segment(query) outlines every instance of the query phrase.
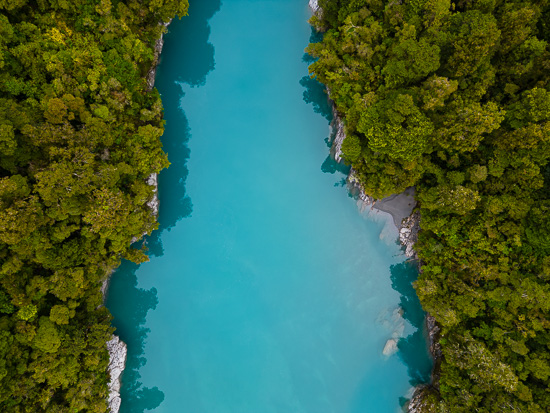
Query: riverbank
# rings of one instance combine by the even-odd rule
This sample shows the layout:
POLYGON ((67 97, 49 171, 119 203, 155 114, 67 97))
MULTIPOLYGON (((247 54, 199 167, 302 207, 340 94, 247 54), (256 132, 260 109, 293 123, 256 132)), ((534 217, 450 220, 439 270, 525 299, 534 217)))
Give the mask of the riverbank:
MULTIPOLYGON (((112 279, 108 301, 115 323, 130 348, 123 382, 121 411, 137 411, 146 404, 164 411, 229 412, 274 410, 320 412, 339 411, 345 404, 350 412, 396 412, 400 397, 410 389, 411 372, 418 367, 427 378, 432 363, 426 353, 421 361, 381 356, 383 345, 402 325, 395 312, 403 300, 391 281, 403 272, 414 275, 394 240, 378 238, 385 226, 386 214, 377 222, 358 214, 355 203, 340 184, 345 175, 324 173, 320 169, 329 149, 318 138, 327 135, 327 122, 303 97, 308 88, 296 81, 307 75, 307 63, 302 60, 304 47, 311 35, 305 3, 282 1, 252 3, 228 2, 206 23, 217 3, 196 5, 188 19, 170 26, 155 84, 162 95, 167 123, 163 141, 173 165, 187 164, 185 169, 167 169, 159 179, 162 202, 161 229, 168 222, 175 224, 154 236, 157 248, 149 263, 125 266, 112 279), (193 209, 181 219, 183 197, 188 197, 193 209), (214 68, 201 78, 196 71, 214 68), (178 179, 185 189, 178 192, 178 179)), ((424 353, 422 337, 413 346, 424 353)), ((405 319, 405 335, 414 330, 405 319)))
MULTIPOLYGON (((113 335, 111 340, 106 343, 109 354, 109 358, 108 371, 110 378, 108 386, 109 392, 108 401, 108 405, 110 413, 119 413, 121 402, 120 392, 122 375, 124 371, 127 357, 127 346, 118 336, 113 335)), ((155 42, 153 63, 147 75, 147 90, 150 91, 154 88, 155 77, 161 54, 164 43, 164 33, 161 33, 160 38, 155 42)), ((159 209, 158 186, 158 173, 152 173, 147 180, 147 184, 153 187, 153 198, 146 203, 153 215, 158 218, 159 209)), ((106 296, 110 280, 113 270, 111 270, 102 284, 101 291, 104 301, 106 296)), ((166 23, 160 23, 163 27, 167 28, 172 20, 166 23)))
MULTIPOLYGON (((404 250, 406 256, 412 259, 418 259, 414 246, 418 239, 421 218, 419 210, 415 210, 416 204, 414 187, 410 187, 400 194, 394 194, 386 198, 377 200, 365 193, 362 185, 354 170, 351 169, 347 179, 348 188, 351 194, 361 202, 361 210, 369 206, 373 209, 390 215, 399 235, 399 240, 404 250)), ((440 329, 432 315, 426 314, 425 325, 430 353, 434 361, 434 365, 430 383, 426 385, 420 385, 416 387, 412 396, 405 408, 408 413, 419 413, 425 410, 431 399, 430 395, 439 391, 439 370, 442 356, 440 345, 438 341, 440 329)), ((333 119, 331 123, 331 145, 330 154, 337 163, 343 163, 342 145, 346 136, 344 121, 330 98, 330 90, 327 90, 327 96, 333 112, 333 119)), ((314 16, 321 17, 322 11, 317 0, 309 0, 309 6, 314 16)), ((388 340, 384 349, 384 354, 396 351, 397 345, 388 340), (389 343, 395 347, 395 351, 387 348, 389 343)))

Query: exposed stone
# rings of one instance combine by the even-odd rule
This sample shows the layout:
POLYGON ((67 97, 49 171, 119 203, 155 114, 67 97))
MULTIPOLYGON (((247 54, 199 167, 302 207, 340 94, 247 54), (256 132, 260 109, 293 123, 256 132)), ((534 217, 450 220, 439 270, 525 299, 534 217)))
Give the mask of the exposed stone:
POLYGON ((339 163, 343 161, 342 146, 344 140, 346 136, 344 128, 344 124, 339 115, 334 111, 334 117, 331 125, 332 131, 331 136, 333 136, 332 142, 331 153, 335 161, 339 163))
POLYGON ((110 376, 110 381, 108 386, 109 392, 108 401, 109 411, 112 413, 118 413, 121 405, 120 391, 121 385, 121 376, 124 370, 127 356, 127 347, 125 343, 121 341, 118 336, 113 335, 112 339, 107 342, 107 348, 109 352, 110 359, 108 367, 108 372, 110 376))
POLYGON ((109 286, 110 280, 111 274, 112 276, 112 272, 111 270, 103 281, 100 290, 102 294, 103 300, 104 302, 105 300, 107 291, 109 286))
POLYGON ((441 329, 432 315, 427 314, 426 319, 426 326, 428 334, 429 342, 429 349, 431 354, 434 361, 434 367, 432 371, 431 383, 433 387, 437 390, 439 390, 440 368, 441 362, 443 356, 440 341, 439 343, 441 329))
MULTIPOLYGON (((164 43, 164 33, 161 33, 160 37, 156 41, 154 49, 154 57, 152 66, 148 73, 147 78, 147 90, 150 91, 153 89, 155 80, 156 72, 162 50, 164 43)), ((166 23, 160 23, 160 25, 167 29, 172 20, 171 20, 166 23)))
POLYGON ((159 209, 158 186, 158 175, 157 173, 153 173, 148 177, 147 184, 154 187, 154 194, 152 199, 148 202, 147 201, 147 205, 151 210, 155 216, 158 216, 159 209))
MULTIPOLYGON (((163 48, 164 42, 164 33, 161 33, 160 38, 156 41, 154 49, 154 57, 153 64, 147 75, 147 87, 150 92, 153 89, 154 85, 157 67, 159 63, 161 53, 163 48)), ((154 173, 149 176, 147 180, 147 184, 154 187, 154 194, 152 199, 147 202, 148 207, 150 208, 155 216, 158 216, 159 207, 158 190, 158 174, 154 173)), ((159 24, 167 29, 172 20, 168 21, 170 22, 164 23, 159 24)))
POLYGON ((322 11, 320 7, 319 8, 318 0, 309 0, 309 6, 314 15, 319 15, 322 11))
POLYGON ((405 247, 405 255, 408 257, 413 257, 417 258, 417 255, 414 249, 414 246, 418 239, 418 234, 420 227, 420 215, 419 211, 415 211, 408 217, 403 219, 400 226, 399 231, 399 236, 401 244, 405 247))
POLYGON ((363 187, 360 182, 359 178, 357 176, 356 171, 352 168, 347 178, 348 189, 351 195, 355 197, 356 196, 358 200, 361 204, 360 206, 362 210, 367 206, 374 204, 374 198, 366 194, 363 187))
POLYGON ((426 399, 426 395, 428 390, 428 386, 424 385, 416 387, 411 399, 408 403, 407 408, 407 413, 427 413, 426 399))

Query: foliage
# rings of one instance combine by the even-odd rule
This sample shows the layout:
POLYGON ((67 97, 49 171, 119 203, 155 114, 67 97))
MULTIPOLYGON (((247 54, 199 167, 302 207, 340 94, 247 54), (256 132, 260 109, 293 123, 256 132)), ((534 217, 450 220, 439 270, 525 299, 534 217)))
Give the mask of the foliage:
POLYGON ((327 85, 339 112, 344 116, 347 136, 342 146, 345 159, 353 166, 367 193, 379 198, 415 185, 422 217, 420 238, 416 248, 423 265, 416 288, 424 308, 435 316, 441 327, 442 361, 440 375, 440 394, 430 392, 429 412, 550 412, 550 253, 550 55, 550 1, 484 1, 414 0, 401 2, 374 0, 319 0, 324 12, 310 22, 326 32, 321 43, 310 44, 307 50, 317 60, 309 67, 312 75, 327 85))
POLYGON ((160 24, 187 13, 187 0, 40 0, 0 0, 0 411, 8 413, 41 412, 107 412, 107 355, 106 344, 112 333, 109 312, 102 306, 101 283, 123 257, 143 261, 145 254, 130 247, 131 242, 156 228, 156 218, 146 204, 153 196, 153 188, 147 184, 147 177, 169 165, 159 139, 163 131, 162 107, 158 91, 149 89, 146 78, 156 59, 153 48, 165 27, 160 24))

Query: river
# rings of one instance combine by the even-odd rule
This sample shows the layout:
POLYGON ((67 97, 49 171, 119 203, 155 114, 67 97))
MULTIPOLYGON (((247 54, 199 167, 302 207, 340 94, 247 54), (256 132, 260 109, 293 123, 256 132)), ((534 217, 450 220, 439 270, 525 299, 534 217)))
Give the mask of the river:
POLYGON ((388 215, 361 210, 345 188, 345 174, 327 158, 330 112, 322 87, 307 77, 308 58, 303 54, 313 32, 307 22, 310 13, 304 0, 192 0, 188 16, 171 24, 155 81, 165 107, 166 131, 162 139, 172 166, 159 176, 160 205, 159 230, 145 240, 152 260, 139 266, 125 262, 112 277, 106 303, 113 315, 117 333, 128 345, 128 361, 123 377, 121 412, 219 413, 398 413, 414 385, 428 380, 431 366, 422 329, 423 315, 412 285, 417 273, 397 244, 397 232, 388 215), (390 338, 399 338, 399 352, 388 357, 381 353, 390 338))

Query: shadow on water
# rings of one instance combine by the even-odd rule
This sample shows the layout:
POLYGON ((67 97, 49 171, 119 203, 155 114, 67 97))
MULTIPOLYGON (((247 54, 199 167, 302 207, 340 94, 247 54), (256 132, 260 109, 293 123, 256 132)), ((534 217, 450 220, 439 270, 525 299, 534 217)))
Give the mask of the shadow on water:
MULTIPOLYGON (((333 117, 332 106, 329 101, 325 86, 316 79, 307 75, 300 79, 300 85, 304 87, 303 98, 307 104, 312 104, 315 112, 321 114, 330 123, 333 117)), ((311 33, 309 43, 316 43, 321 41, 323 34, 318 32, 311 26, 311 33)), ((303 62, 310 64, 315 62, 316 58, 306 53, 302 57, 303 62)))
MULTIPOLYGON (((311 78, 308 74, 300 79, 300 85, 305 89, 303 93, 303 100, 308 104, 312 105, 315 113, 321 114, 331 125, 333 119, 333 112, 332 103, 329 99, 325 85, 319 82, 316 78, 311 78)), ((321 169, 323 173, 328 173, 332 174, 339 172, 347 176, 350 170, 350 166, 336 162, 332 156, 329 154, 322 164, 321 169)), ((317 43, 321 41, 323 37, 323 33, 318 32, 311 26, 311 33, 309 43, 317 43)), ((305 52, 302 58, 304 62, 309 64, 313 63, 317 59, 305 52)), ((325 138, 325 142, 330 149, 334 135, 325 138)), ((335 186, 345 186, 345 179, 335 183, 335 186)))
MULTIPOLYGON (((318 43, 322 41, 323 39, 324 33, 318 31, 311 26, 311 32, 309 40, 309 43, 318 43)), ((317 59, 305 52, 302 58, 302 61, 310 64, 316 61, 317 59)))
POLYGON ((111 280, 106 301, 106 305, 115 317, 116 334, 128 345, 128 354, 121 392, 122 404, 122 412, 141 412, 158 407, 164 399, 164 393, 156 387, 150 388, 143 388, 140 380, 139 368, 146 364, 146 360, 143 354, 145 342, 149 329, 144 327, 146 316, 149 310, 155 309, 158 302, 156 289, 145 290, 137 287, 137 280, 136 271, 139 265, 124 261, 111 280), (118 292, 124 292, 124 300, 120 299, 118 292), (116 322, 124 319, 124 323, 116 322))
MULTIPOLYGON (((192 87, 198 87, 205 84, 208 73, 214 69, 214 46, 208 42, 210 27, 208 21, 221 7, 221 0, 203 0, 191 3, 188 16, 175 21, 170 25, 157 74, 156 86, 161 94, 166 122, 165 132, 162 138, 164 150, 168 155, 171 166, 159 175, 159 194, 160 206, 159 229, 144 240, 151 256, 163 256, 161 234, 175 226, 177 222, 191 214, 193 205, 186 193, 185 185, 188 174, 187 164, 190 154, 188 143, 191 136, 191 129, 185 114, 179 106, 183 93, 179 84, 186 84, 192 87)), ((106 305, 114 316, 113 323, 117 334, 128 346, 128 357, 122 379, 121 399, 121 413, 140 413, 157 408, 164 401, 164 393, 157 387, 143 387, 139 370, 147 363, 144 354, 145 345, 149 329, 145 327, 147 312, 155 309, 158 302, 156 289, 145 290, 138 287, 137 272, 139 266, 125 261, 112 276, 106 300, 106 305)))
POLYGON ((333 117, 332 108, 327 95, 325 86, 316 79, 305 75, 300 81, 300 85, 305 89, 303 93, 303 100, 307 103, 312 105, 315 112, 321 114, 330 123, 333 117))
POLYGON ((174 21, 170 27, 157 76, 156 86, 161 94, 164 108, 166 123, 165 132, 162 138, 163 147, 172 165, 159 175, 159 196, 160 204, 159 229, 146 239, 150 254, 156 256, 163 255, 161 237, 163 230, 170 230, 180 220, 192 214, 192 201, 186 194, 185 183, 188 175, 187 162, 190 156, 188 145, 191 134, 189 123, 180 105, 183 94, 180 84, 195 87, 205 85, 207 74, 215 68, 214 46, 208 42, 210 31, 208 21, 221 7, 221 0, 204 0, 190 4, 189 15, 180 21, 174 21))
MULTIPOLYGON (((303 100, 308 104, 312 105, 315 113, 321 114, 330 124, 333 119, 332 105, 328 98, 325 86, 313 77, 313 79, 308 76, 304 76, 300 81, 300 85, 305 89, 303 93, 303 100)), ((329 154, 322 164, 321 169, 323 173, 328 173, 333 174, 336 172, 340 172, 347 176, 350 170, 350 166, 335 161, 333 157, 329 154)), ((334 136, 325 137, 325 142, 330 149, 334 136)), ((334 185, 337 186, 343 186, 340 181, 334 185)))
MULTIPOLYGON (((413 283, 418 278, 418 270, 417 266, 409 261, 406 261, 402 263, 393 265, 390 268, 391 274, 392 288, 401 294, 400 301, 400 306, 403 311, 403 318, 416 328, 415 332, 406 337, 401 338, 398 343, 399 352, 397 353, 400 358, 407 367, 410 378, 410 384, 414 386, 430 381, 432 366, 431 357, 428 350, 427 339, 425 328, 425 313, 422 308, 413 283)), ((400 401, 404 404, 407 401, 404 399, 400 401)))

